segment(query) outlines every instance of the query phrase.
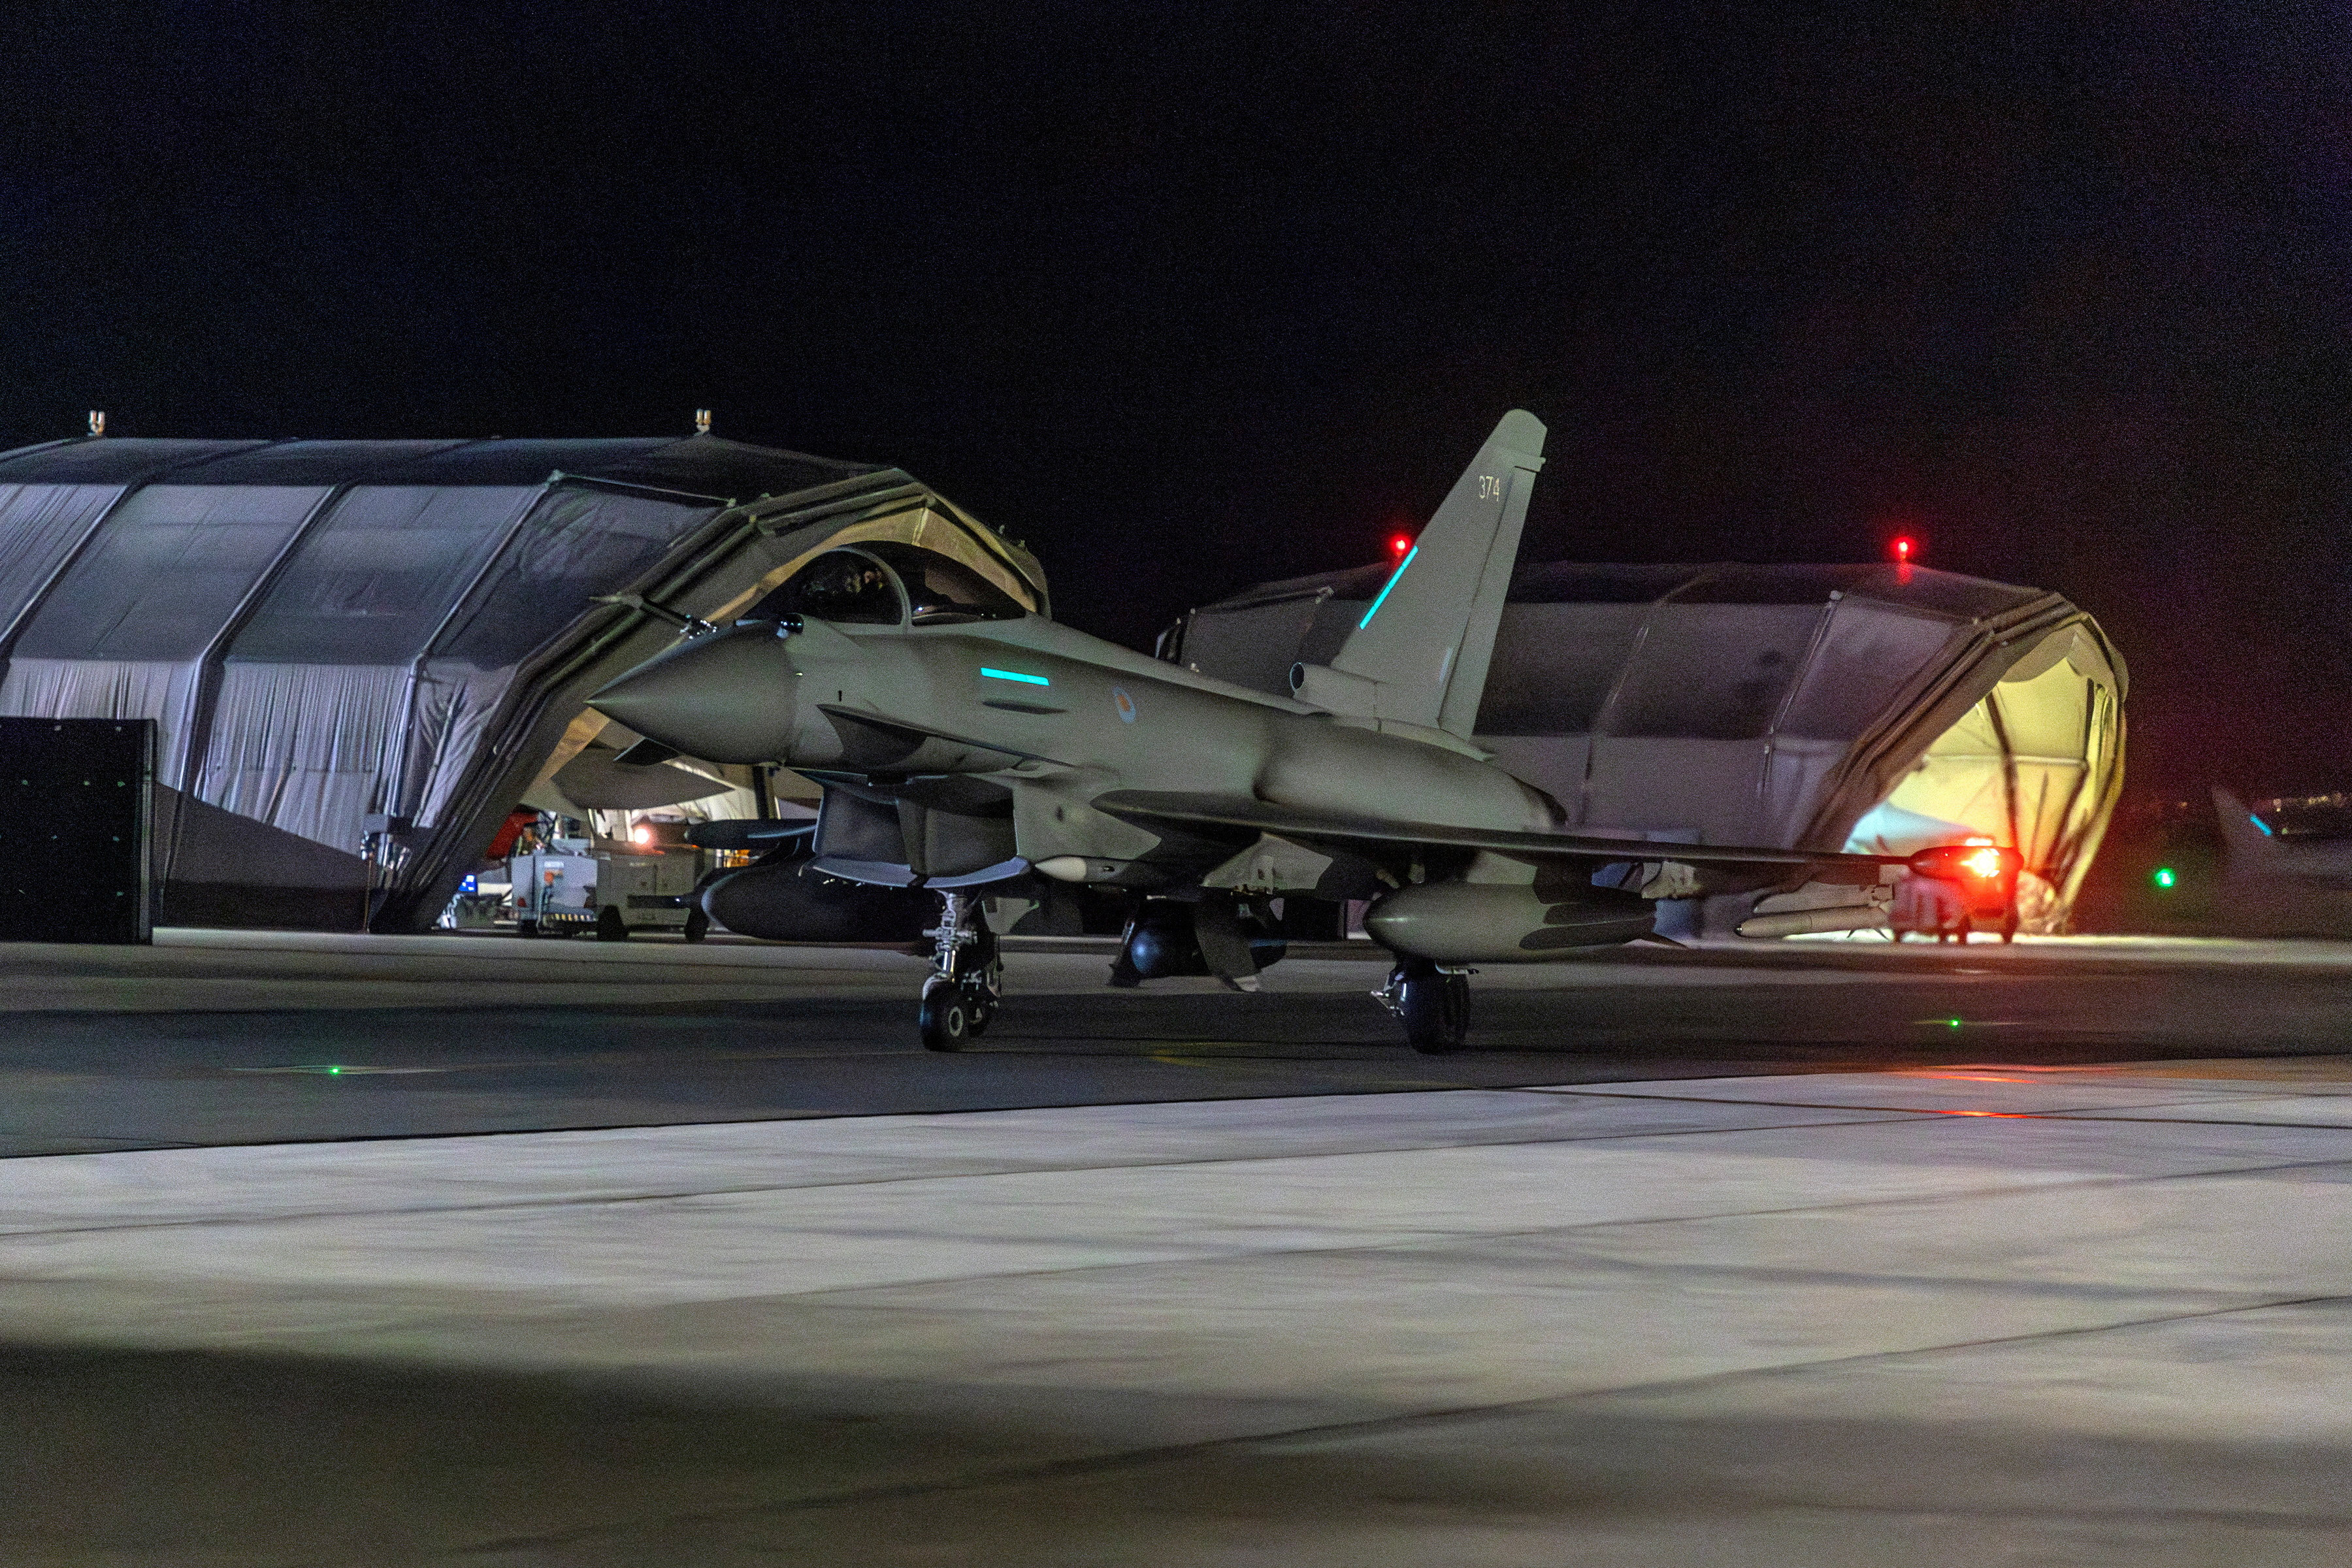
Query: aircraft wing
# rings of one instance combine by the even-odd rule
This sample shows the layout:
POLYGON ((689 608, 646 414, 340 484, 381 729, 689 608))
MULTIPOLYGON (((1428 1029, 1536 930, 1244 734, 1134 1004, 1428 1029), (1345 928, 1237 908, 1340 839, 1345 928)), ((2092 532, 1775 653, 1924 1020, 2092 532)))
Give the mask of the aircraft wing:
POLYGON ((1296 840, 1360 846, 1426 846, 1486 850, 1524 859, 1576 859, 1600 862, 1672 861, 1696 867, 1757 869, 1778 867, 1866 870, 1874 882, 1880 866, 1909 864, 1905 857, 1672 843, 1554 833, 1452 827, 1431 824, 1345 817, 1308 812, 1255 800, 1171 792, 1115 791, 1097 798, 1092 804, 1108 814, 1146 827, 1160 824, 1216 837, 1219 830, 1265 833, 1296 840))

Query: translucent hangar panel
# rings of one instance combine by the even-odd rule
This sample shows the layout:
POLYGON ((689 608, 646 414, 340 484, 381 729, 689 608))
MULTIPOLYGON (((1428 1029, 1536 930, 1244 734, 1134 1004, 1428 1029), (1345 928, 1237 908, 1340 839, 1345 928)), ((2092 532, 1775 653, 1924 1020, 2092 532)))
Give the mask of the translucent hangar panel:
POLYGON ((483 579, 457 608, 447 629, 436 641, 433 656, 486 669, 509 666, 553 637, 609 584, 634 582, 686 534, 707 521, 719 509, 704 503, 566 486, 555 488, 529 513, 483 579))
POLYGON ((542 489, 542 486, 446 488, 406 485, 354 487, 310 531, 227 649, 230 661, 356 664, 400 663, 415 658, 542 489))
POLYGON ((463 597, 544 492, 544 486, 440 488, 405 485, 353 487, 307 534, 231 643, 223 662, 205 755, 192 787, 200 799, 316 842, 346 850, 358 846, 367 816, 395 810, 401 766, 409 755, 409 716, 418 662, 463 597))
POLYGON ((425 659, 408 726, 417 754, 401 780, 405 813, 425 822, 442 821, 486 746, 529 658, 585 616, 600 612, 594 596, 638 581, 676 544, 714 516, 717 510, 593 489, 559 489, 540 503, 454 616, 425 659))
POLYGON ((122 494, 121 486, 69 483, 66 484, 0 484, 0 632, 19 622, 79 544, 122 494))
POLYGON ((11 657, 44 658, 183 659, 199 656, 221 632, 263 574, 331 492, 328 487, 188 486, 155 484, 129 496, 16 639, 11 657))
POLYGON ((718 508, 584 486, 534 487, 357 487, 305 539, 231 645, 224 663, 203 765, 189 785, 200 799, 327 845, 356 847, 370 815, 433 819, 472 760, 471 750, 513 686, 517 666, 595 607, 596 595, 634 581, 718 508))
POLYGON ((150 718, 158 721, 158 769, 164 783, 177 783, 199 723, 204 671, 218 640, 268 568, 331 492, 328 488, 155 485, 131 491, 115 506, 68 569, 44 590, 11 643, 6 676, 0 678, 0 711, 27 717, 150 718))

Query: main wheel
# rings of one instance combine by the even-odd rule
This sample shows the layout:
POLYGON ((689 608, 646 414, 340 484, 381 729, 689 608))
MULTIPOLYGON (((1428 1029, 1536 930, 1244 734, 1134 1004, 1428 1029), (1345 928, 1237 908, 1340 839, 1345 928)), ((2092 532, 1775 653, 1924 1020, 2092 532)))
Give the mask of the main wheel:
POLYGON ((620 942, 628 940, 629 931, 624 913, 618 906, 605 905, 598 913, 594 926, 596 940, 603 942, 620 942))
POLYGON ((683 931, 683 939, 689 942, 698 942, 706 939, 711 925, 709 915, 698 907, 689 909, 683 931))
POLYGON ((950 983, 931 986, 921 999, 919 1014, 920 1042, 928 1051, 950 1052, 961 1050, 971 1036, 972 1003, 965 988, 950 983))
POLYGON ((1433 966, 1415 966, 1406 971, 1402 981, 1399 1005, 1409 1045, 1422 1054, 1450 1054, 1461 1050, 1465 1043, 1469 1021, 1469 991, 1466 975, 1441 973, 1433 966))

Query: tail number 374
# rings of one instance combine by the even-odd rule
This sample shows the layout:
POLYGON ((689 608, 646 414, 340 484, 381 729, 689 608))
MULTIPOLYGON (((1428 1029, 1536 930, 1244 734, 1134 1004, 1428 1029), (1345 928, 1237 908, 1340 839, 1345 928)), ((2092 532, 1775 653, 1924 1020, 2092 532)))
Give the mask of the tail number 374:
POLYGON ((1495 499, 1502 494, 1504 487, 1503 480, 1497 476, 1480 475, 1478 481, 1479 486, 1478 494, 1481 500, 1495 499))

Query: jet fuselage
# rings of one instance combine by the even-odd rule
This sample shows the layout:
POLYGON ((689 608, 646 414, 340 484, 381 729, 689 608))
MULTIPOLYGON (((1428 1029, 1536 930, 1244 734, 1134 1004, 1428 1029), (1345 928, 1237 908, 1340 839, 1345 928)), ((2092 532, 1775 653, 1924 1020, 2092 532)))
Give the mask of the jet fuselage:
MULTIPOLYGON (((1458 828, 1540 832, 1559 827, 1555 804, 1450 734, 1393 728, 1229 685, 1034 616, 925 626, 744 624, 686 641, 596 696, 596 707, 653 741, 714 762, 775 762, 821 778, 923 797, 923 783, 961 779, 1007 792, 1017 855, 1063 879, 1145 887, 1196 875, 1232 848, 1184 848, 1091 804, 1114 790, 1179 791, 1259 801, 1306 811, 1385 817, 1458 828)), ((932 791, 950 805, 972 797, 932 791)))

